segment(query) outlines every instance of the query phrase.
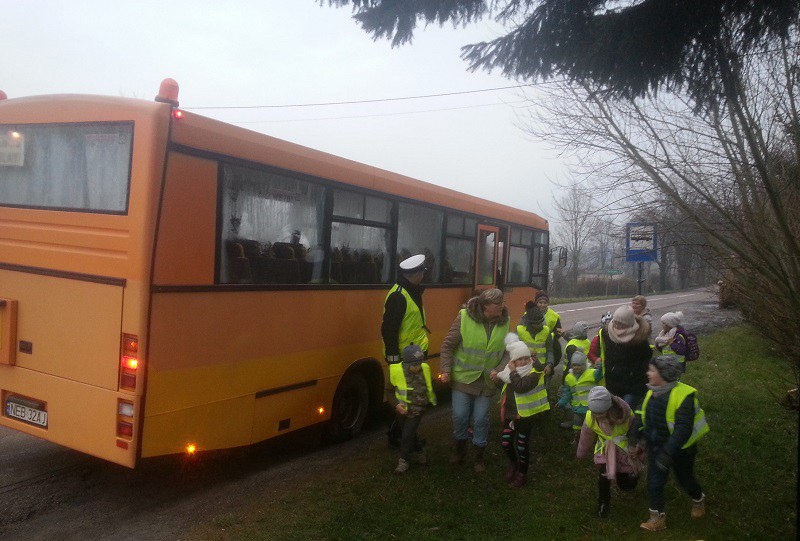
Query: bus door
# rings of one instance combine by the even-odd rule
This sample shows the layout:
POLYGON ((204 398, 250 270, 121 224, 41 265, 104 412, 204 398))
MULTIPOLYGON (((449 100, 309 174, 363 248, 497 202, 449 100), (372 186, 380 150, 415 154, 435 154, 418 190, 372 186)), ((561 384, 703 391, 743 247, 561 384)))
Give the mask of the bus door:
POLYGON ((482 224, 478 224, 478 233, 476 239, 477 244, 475 252, 476 256, 475 269, 475 278, 474 289, 478 292, 488 289, 498 287, 498 259, 500 256, 499 243, 500 231, 498 227, 482 224))

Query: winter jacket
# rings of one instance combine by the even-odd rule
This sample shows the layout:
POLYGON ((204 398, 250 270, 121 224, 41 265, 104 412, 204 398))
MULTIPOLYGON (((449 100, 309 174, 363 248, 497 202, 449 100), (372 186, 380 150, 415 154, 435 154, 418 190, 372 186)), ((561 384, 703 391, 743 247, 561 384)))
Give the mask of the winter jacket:
MULTIPOLYGON (((454 354, 462 342, 461 331, 461 312, 459 311, 443 341, 440 352, 440 369, 441 373, 451 374, 450 384, 452 389, 472 395, 491 396, 497 394, 497 389, 493 384, 489 384, 485 378, 480 378, 469 384, 457 382, 452 379, 452 373, 454 354)), ((483 324, 489 338, 495 325, 506 325, 509 321, 508 311, 505 306, 498 321, 487 321, 484 317, 479 305, 477 297, 472 297, 465 306, 467 316, 483 324)), ((507 351, 503 356, 500 363, 494 370, 501 371, 509 361, 507 351)))
POLYGON ((604 371, 606 386, 612 394, 621 397, 627 394, 642 396, 646 393, 647 377, 647 372, 652 353, 648 339, 650 328, 646 321, 636 316, 639 327, 632 339, 626 343, 615 343, 608 332, 602 332, 601 339, 605 354, 604 371))
MULTIPOLYGON (((617 473, 638 473, 642 467, 641 459, 632 456, 625 450, 607 443, 601 453, 594 454, 594 464, 606 464, 606 476, 610 479, 614 479, 617 473), (611 456, 614 462, 608 462, 611 456)), ((630 407, 620 397, 612 396, 612 400, 621 410, 621 417, 607 420, 597 420, 599 426, 607 434, 611 434, 614 427, 622 424, 628 426, 630 433, 630 428, 634 423, 634 417, 630 407)), ((577 458, 582 459, 593 449, 598 438, 597 434, 584 422, 581 428, 577 450, 577 458)), ((632 445, 628 445, 628 450, 631 450, 632 445)))

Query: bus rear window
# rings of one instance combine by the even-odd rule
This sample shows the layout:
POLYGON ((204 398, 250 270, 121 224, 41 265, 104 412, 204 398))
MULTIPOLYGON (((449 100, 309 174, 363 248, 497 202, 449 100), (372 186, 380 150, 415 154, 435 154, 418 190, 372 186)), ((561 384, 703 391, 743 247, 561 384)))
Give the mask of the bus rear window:
POLYGON ((40 125, 0 125, 0 205, 31 208, 122 214, 127 213, 133 132, 133 122, 114 123, 40 125))

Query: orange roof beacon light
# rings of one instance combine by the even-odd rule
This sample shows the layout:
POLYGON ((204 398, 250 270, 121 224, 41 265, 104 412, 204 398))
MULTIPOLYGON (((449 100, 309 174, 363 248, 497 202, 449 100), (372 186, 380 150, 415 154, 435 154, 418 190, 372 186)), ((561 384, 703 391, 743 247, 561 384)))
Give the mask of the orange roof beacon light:
POLYGON ((8 97, 7 95, 4 91, 0 90, 0 101, 8 99, 8 97))
POLYGON ((173 78, 166 78, 161 82, 158 94, 155 98, 155 101, 160 102, 167 103, 177 108, 179 104, 178 99, 179 85, 173 78))

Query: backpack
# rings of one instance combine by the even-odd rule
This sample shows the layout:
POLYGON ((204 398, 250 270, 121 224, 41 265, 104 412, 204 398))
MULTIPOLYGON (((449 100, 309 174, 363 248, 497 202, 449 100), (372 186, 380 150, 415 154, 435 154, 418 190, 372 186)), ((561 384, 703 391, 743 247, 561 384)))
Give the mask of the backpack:
POLYGON ((694 361, 698 359, 700 355, 700 349, 698 341, 695 333, 685 332, 684 335, 686 343, 686 350, 685 357, 686 361, 694 361))

